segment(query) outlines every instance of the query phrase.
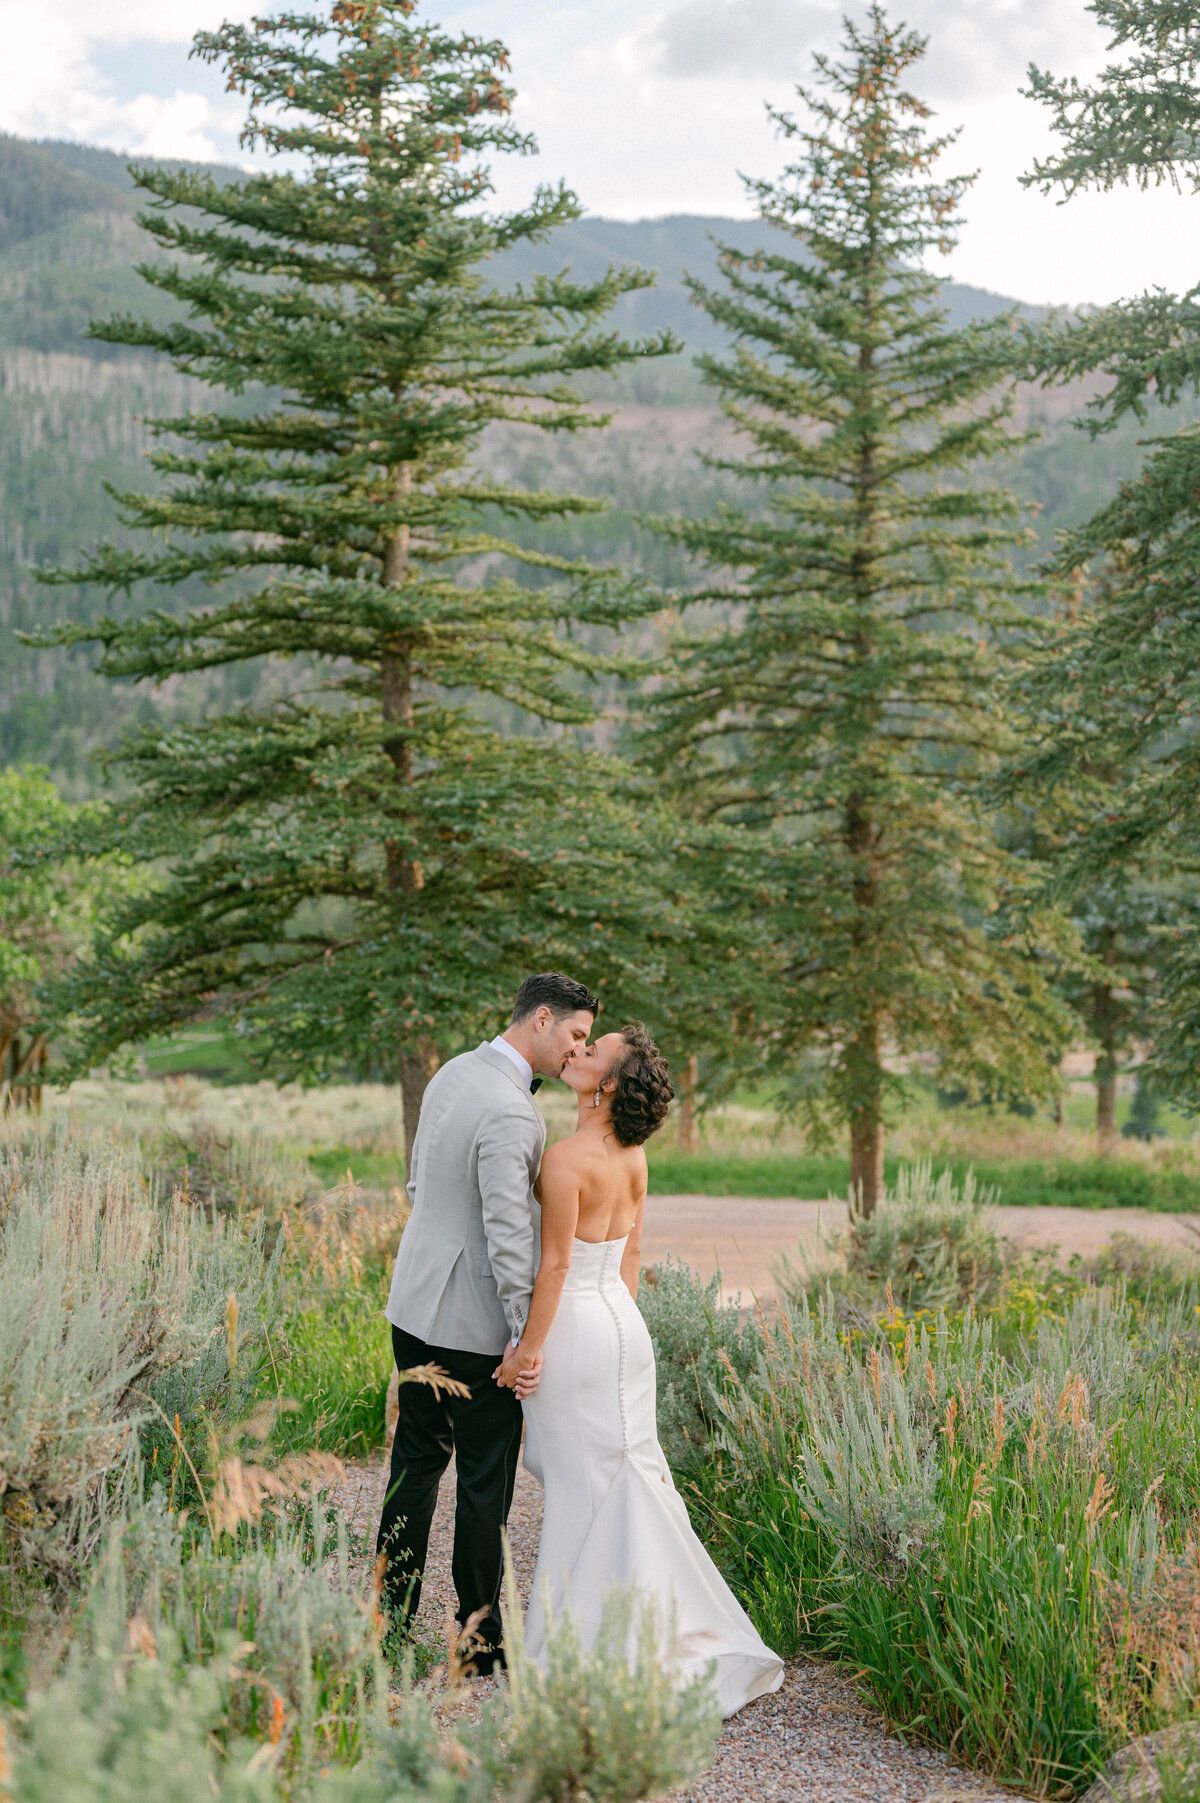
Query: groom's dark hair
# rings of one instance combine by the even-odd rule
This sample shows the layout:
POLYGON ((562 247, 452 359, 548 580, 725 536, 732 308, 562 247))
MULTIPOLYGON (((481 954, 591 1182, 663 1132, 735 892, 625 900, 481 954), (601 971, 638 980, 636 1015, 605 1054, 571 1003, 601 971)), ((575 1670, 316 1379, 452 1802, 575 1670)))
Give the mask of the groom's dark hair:
POLYGON ((542 1006, 547 1006, 558 1019, 579 1011, 590 1012, 594 1017, 600 1009, 600 999, 590 992, 586 986, 558 972, 545 972, 528 977, 520 986, 513 1005, 512 1024, 516 1024, 526 1019, 542 1006))

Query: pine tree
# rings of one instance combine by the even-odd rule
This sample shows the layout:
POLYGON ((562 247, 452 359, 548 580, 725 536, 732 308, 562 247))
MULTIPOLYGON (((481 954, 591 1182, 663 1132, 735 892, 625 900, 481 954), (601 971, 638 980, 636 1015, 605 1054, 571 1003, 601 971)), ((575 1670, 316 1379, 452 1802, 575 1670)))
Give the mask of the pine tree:
POLYGON ((74 861, 38 854, 38 850, 54 844, 80 812, 64 803, 44 769, 28 766, 0 770, 0 1113, 25 1105, 38 1106, 48 1054, 48 1025, 38 999, 39 986, 53 978, 86 946, 101 898, 124 885, 127 874, 112 860, 88 868, 74 861))
POLYGON ((245 141, 287 157, 289 166, 222 185, 203 172, 142 166, 135 178, 151 199, 141 221, 173 260, 144 266, 145 280, 183 304, 187 317, 166 327, 123 317, 93 327, 93 337, 158 352, 218 391, 219 410, 154 422, 157 489, 118 496, 126 520, 160 540, 147 550, 99 547, 83 573, 113 593, 200 579, 214 590, 210 605, 55 630, 50 642, 100 641, 105 675, 159 682, 213 666, 285 660, 261 701, 229 716, 134 733, 116 764, 128 794, 92 841, 159 875, 147 896, 108 919, 93 956, 59 1000, 78 1019, 83 1063, 214 1008, 232 1015, 279 1072, 310 1076, 344 1067, 402 1076, 409 1129, 441 1045, 495 1021, 522 973, 560 963, 619 990, 626 971, 644 995, 676 924, 609 767, 575 733, 593 717, 586 680, 628 667, 612 634, 655 604, 635 582, 509 542, 502 524, 587 513, 600 503, 491 481, 474 464, 484 430, 499 420, 565 434, 602 425, 569 378, 676 348, 667 336, 630 344, 603 326, 615 299, 651 279, 628 268, 582 286, 563 274, 502 291, 488 279, 487 259, 579 215, 571 194, 542 186, 525 210, 489 214, 487 156, 533 148, 511 122, 504 46, 421 23, 410 0, 340 0, 334 5, 199 34, 196 49, 250 99, 245 141), (527 734, 495 730, 497 714, 529 723, 527 734))
POLYGON ((1096 1130, 1102 1150, 1110 1145, 1116 1130, 1117 1083, 1123 1064, 1151 1038, 1156 1024, 1163 936, 1175 919, 1170 892, 1122 869, 1094 882, 1075 902, 1074 918, 1088 966, 1066 975, 1064 991, 1095 1050, 1096 1130))
MULTIPOLYGON (((1200 711, 1200 427, 1194 425, 1148 440, 1144 469, 1091 519, 1061 538, 1051 573, 1092 572, 1096 579, 1090 605, 1066 625, 1052 656, 1038 660, 1026 685, 1033 726, 1030 741, 1007 774, 1010 792, 1042 796, 1078 791, 1088 814, 1063 850, 1057 878, 1063 894, 1085 896, 1120 871, 1134 881, 1148 866, 1173 886, 1169 916, 1155 926, 1161 982, 1155 1080, 1193 1106, 1200 1081, 1200 899, 1194 881, 1200 855, 1200 739, 1195 730, 1200 711)), ((1027 181, 1047 191, 1185 182, 1200 189, 1200 23, 1194 7, 1174 0, 1094 0, 1091 9, 1126 53, 1089 86, 1031 69, 1029 92, 1051 107, 1063 149, 1036 164, 1027 181)), ((1031 372, 1049 383, 1103 374, 1086 423, 1094 435, 1111 429, 1128 414, 1146 419, 1150 397, 1167 407, 1200 390, 1200 311, 1193 293, 1177 298, 1158 290, 1061 323, 1031 343, 1031 372)))
POLYGON ((885 1120, 900 1083, 895 1060, 933 1051, 945 1075, 975 1088, 1043 1091, 1054 1082, 1046 1051, 1058 1028, 1046 977, 1006 926, 1001 902, 1018 866, 1000 848, 974 789, 975 778, 1009 743, 1000 700, 1000 672, 1030 631, 1026 584, 1014 576, 1008 553, 1028 536, 1012 495, 962 473, 1009 448, 1013 327, 1007 317, 950 329, 922 260, 952 246, 955 211, 970 178, 937 181, 929 171, 950 138, 928 135, 928 109, 903 86, 925 43, 873 6, 863 29, 847 22, 842 60, 817 57, 817 89, 799 91, 814 125, 774 116, 797 155, 778 183, 750 183, 762 218, 796 239, 750 256, 721 248, 722 290, 691 284, 697 299, 737 343, 732 356, 701 361, 749 449, 742 459, 716 461, 762 497, 705 519, 662 526, 715 574, 695 598, 725 608, 724 624, 685 634, 675 648, 682 672, 656 701, 654 755, 706 815, 763 835, 761 904, 776 951, 778 1016, 764 1054, 816 1125, 849 1122, 852 1184, 869 1210, 881 1192, 885 1120), (812 1091, 812 1055, 820 1057, 820 1087, 812 1091))

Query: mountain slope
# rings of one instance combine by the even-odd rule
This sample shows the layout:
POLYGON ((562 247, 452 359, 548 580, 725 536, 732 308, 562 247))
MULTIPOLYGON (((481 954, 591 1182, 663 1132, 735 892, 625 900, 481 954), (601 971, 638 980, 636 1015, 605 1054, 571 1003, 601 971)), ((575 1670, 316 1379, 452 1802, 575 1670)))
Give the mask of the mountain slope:
MULTIPOLYGON (((201 604, 208 592, 140 593, 112 602, 92 591, 43 588, 32 577, 38 564, 67 563, 100 538, 126 539, 106 483, 120 490, 146 482, 144 419, 207 403, 206 392, 154 358, 83 338, 88 320, 117 311, 165 318, 173 305, 139 278, 133 264, 159 254, 133 219, 139 199, 121 157, 89 147, 0 137, 0 762, 46 762, 73 795, 92 792, 99 781, 93 757, 136 721, 235 706, 291 679, 284 668, 244 666, 192 678, 160 691, 92 676, 90 653, 27 650, 14 635, 62 617, 92 621, 108 610, 201 604)), ((697 455, 727 442, 728 427, 686 353, 596 383, 593 392, 618 409, 613 429, 578 442, 549 442, 531 430, 494 430, 484 445, 484 459, 517 481, 605 496, 611 512, 538 528, 542 547, 640 566, 663 584, 687 587, 695 577, 679 554, 638 523, 638 513, 698 513, 732 497, 728 477, 706 469, 697 455)), ((720 338, 683 286, 684 270, 711 280, 715 269, 714 237, 748 250, 771 234, 760 222, 681 215, 632 223, 585 217, 545 243, 496 258, 487 272, 502 284, 570 266, 581 280, 599 275, 611 263, 637 263, 659 271, 656 288, 623 298, 614 323, 632 333, 672 329, 691 351, 716 347, 720 338)), ((1040 543, 1096 507, 1139 462, 1136 425, 1091 445, 1063 419, 1064 401, 1033 395, 1028 414, 1047 420, 1046 437, 997 474, 1041 508, 1040 543)), ((1005 311, 1018 303, 980 290, 947 283, 941 299, 955 322, 1005 311)), ((236 179, 238 171, 216 166, 217 179, 236 179)))

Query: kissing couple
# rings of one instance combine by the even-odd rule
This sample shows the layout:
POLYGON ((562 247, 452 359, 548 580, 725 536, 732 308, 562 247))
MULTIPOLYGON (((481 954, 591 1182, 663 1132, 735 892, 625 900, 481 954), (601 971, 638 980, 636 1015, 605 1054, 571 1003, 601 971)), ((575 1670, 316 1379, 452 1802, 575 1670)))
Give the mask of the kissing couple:
POLYGON ((403 1382, 377 1550, 384 1556, 381 1604, 393 1628, 406 1628, 416 1611, 439 1482, 454 1455, 457 1481, 452 1567, 460 1625, 474 1620, 479 1674, 504 1667, 501 1618, 502 1544, 525 1426, 525 1465, 544 1487, 543 1527, 526 1629, 527 1653, 542 1662, 550 1619, 569 1611, 586 1652, 597 1638, 606 1596, 618 1587, 653 1607, 672 1639, 663 1653, 682 1679, 711 1669, 724 1716, 782 1683, 782 1662, 763 1643, 693 1531, 657 1438, 655 1362, 650 1337, 636 1304, 648 1179, 644 1143, 664 1121, 673 1093, 666 1062, 643 1027, 634 1023, 591 1040, 599 1001, 584 985, 558 973, 541 973, 521 983, 506 1032, 443 1065, 426 1088, 410 1160, 410 1213, 397 1256, 387 1309, 397 1369, 437 1363, 465 1394, 403 1382), (544 1077, 560 1078, 579 1099, 576 1132, 545 1151, 546 1128, 532 1094, 544 1077))

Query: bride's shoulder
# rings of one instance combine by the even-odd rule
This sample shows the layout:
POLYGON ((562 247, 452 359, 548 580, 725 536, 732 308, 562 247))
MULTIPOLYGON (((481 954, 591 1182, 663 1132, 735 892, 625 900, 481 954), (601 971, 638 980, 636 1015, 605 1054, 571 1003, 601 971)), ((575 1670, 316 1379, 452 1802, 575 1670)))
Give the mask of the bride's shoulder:
POLYGON ((566 1170, 581 1160, 584 1154, 577 1135, 572 1135, 549 1144, 544 1153, 542 1163, 542 1170, 566 1170))

